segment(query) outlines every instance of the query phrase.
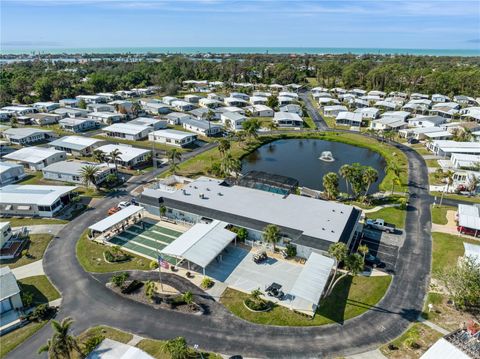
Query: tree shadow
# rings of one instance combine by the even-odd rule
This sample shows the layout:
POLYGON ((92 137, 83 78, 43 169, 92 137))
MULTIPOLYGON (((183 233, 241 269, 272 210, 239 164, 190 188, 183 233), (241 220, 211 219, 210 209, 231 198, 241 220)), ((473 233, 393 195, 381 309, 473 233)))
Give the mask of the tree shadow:
POLYGON ((41 304, 50 302, 49 301, 48 299, 35 285, 31 284, 26 284, 19 282, 18 282, 21 292, 31 294, 33 298, 33 305, 41 304))
POLYGON ((319 307, 315 313, 340 324, 343 324, 345 320, 344 316, 346 307, 348 303, 348 297, 353 278, 352 276, 347 276, 342 279, 335 287, 330 295, 320 301, 319 307))

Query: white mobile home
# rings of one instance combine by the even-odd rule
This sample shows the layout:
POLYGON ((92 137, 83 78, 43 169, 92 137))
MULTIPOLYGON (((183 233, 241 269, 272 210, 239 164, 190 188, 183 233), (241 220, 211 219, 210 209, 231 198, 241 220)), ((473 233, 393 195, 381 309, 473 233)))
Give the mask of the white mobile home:
POLYGON ((331 117, 335 117, 341 112, 348 112, 348 110, 346 106, 340 105, 334 105, 330 106, 324 106, 323 108, 323 112, 324 116, 331 117))
POLYGON ((95 103, 106 103, 108 99, 104 96, 94 95, 79 95, 75 97, 77 98, 76 99, 80 101, 81 100, 88 104, 95 103))
POLYGON ((88 117, 101 123, 107 124, 111 124, 116 122, 120 122, 124 117, 124 115, 115 113, 105 112, 93 112, 88 114, 88 117))
POLYGON ((303 115, 303 111, 300 105, 296 104, 289 104, 279 108, 280 112, 286 112, 295 113, 301 116, 303 115))
POLYGON ((11 128, 3 131, 3 135, 11 144, 28 145, 33 144, 50 140, 56 136, 54 132, 49 130, 41 130, 33 128, 11 128))
POLYGON ((83 118, 65 118, 59 121, 60 127, 65 130, 70 132, 77 133, 93 130, 99 127, 101 125, 96 121, 91 119, 83 118))
POLYGON ((221 120, 225 127, 230 130, 235 131, 242 130, 242 125, 247 119, 246 117, 240 114, 233 112, 225 112, 221 114, 221 120))
POLYGON ((251 116, 258 117, 273 117, 274 115, 274 110, 271 108, 265 105, 253 105, 246 108, 246 110, 250 112, 251 116))
POLYGON ((96 148, 102 152, 108 157, 114 150, 118 150, 120 153, 120 158, 117 162, 119 165, 128 168, 133 168, 140 165, 144 164, 150 161, 151 157, 151 151, 146 149, 139 148, 127 145, 120 145, 109 144, 96 148))
POLYGON ((146 126, 150 127, 154 130, 157 130, 167 128, 168 122, 167 120, 158 119, 156 118, 143 117, 139 117, 135 119, 128 122, 126 123, 128 124, 146 126))
POLYGON ((184 120, 182 124, 184 129, 201 135, 209 137, 209 136, 213 136, 222 132, 222 127, 205 120, 187 119, 189 120, 184 120))
POLYGON ((25 177, 25 174, 23 165, 14 163, 0 161, 0 186, 2 186, 13 183, 25 177))
POLYGON ((49 146, 61 151, 75 155, 80 156, 87 156, 91 155, 96 148, 102 145, 105 141, 99 139, 80 136, 66 136, 56 140, 49 143, 49 146))
POLYGON ((98 169, 98 171, 95 176, 94 185, 99 185, 105 181, 108 175, 116 173, 114 164, 110 164, 102 163, 103 164, 81 161, 60 161, 52 164, 42 169, 43 177, 44 179, 84 185, 85 182, 81 174, 82 168, 86 166, 92 166, 98 169))
POLYGON ((154 130, 152 127, 144 125, 138 125, 127 123, 118 123, 105 127, 103 130, 107 136, 112 137, 130 140, 141 140, 147 138, 149 133, 154 130))
POLYGON ((149 133, 149 140, 161 143, 178 147, 184 147, 196 141, 198 136, 191 133, 175 130, 167 129, 165 130, 160 130, 149 133))
POLYGON ((65 108, 60 108, 53 111, 53 113, 60 115, 63 118, 68 118, 66 117, 73 118, 82 118, 87 116, 88 112, 87 110, 79 109, 75 108, 71 108, 63 107, 65 108))
POLYGON ((10 113, 13 115, 19 116, 23 116, 35 113, 35 109, 33 107, 23 106, 5 106, 7 107, 3 107, 2 110, 10 113))
POLYGON ((38 111, 46 112, 50 112, 60 107, 60 104, 55 102, 37 102, 33 104, 33 107, 38 111))
POLYGON ((303 120, 299 115, 295 113, 283 112, 276 112, 274 115, 273 122, 277 124, 280 127, 303 127, 303 120))
POLYGON ((38 171, 52 163, 60 161, 65 160, 67 155, 64 151, 60 151, 52 148, 39 147, 34 146, 23 148, 3 156, 6 160, 21 164, 28 168, 32 170, 38 171))
POLYGON ((363 119, 367 119, 372 120, 377 118, 380 111, 376 108, 374 107, 368 107, 364 108, 361 108, 357 109, 353 112, 358 113, 360 113, 361 114, 363 119))
POLYGON ((336 124, 339 125, 345 125, 357 127, 360 127, 362 122, 363 118, 361 113, 349 112, 340 112, 336 117, 336 124))
POLYGON ((41 126, 53 124, 59 123, 58 122, 63 117, 57 114, 43 113, 38 113, 29 115, 29 116, 34 125, 35 124, 41 126))
POLYGON ((59 186, 37 185, 8 185, 0 188, 0 215, 5 216, 53 217, 63 208, 69 204, 76 186, 59 186))
POLYGON ((171 112, 172 111, 170 106, 166 104, 162 103, 152 102, 146 102, 146 103, 142 105, 143 109, 147 112, 151 114, 157 115, 162 114, 167 114, 171 112))
POLYGON ((180 111, 185 111, 183 112, 189 111, 195 108, 195 107, 196 106, 189 102, 181 100, 176 100, 171 102, 171 105, 175 110, 180 111))
POLYGON ((182 121, 187 119, 191 119, 191 117, 189 114, 178 112, 173 112, 163 117, 168 121, 168 123, 171 125, 177 125, 182 124, 182 121))

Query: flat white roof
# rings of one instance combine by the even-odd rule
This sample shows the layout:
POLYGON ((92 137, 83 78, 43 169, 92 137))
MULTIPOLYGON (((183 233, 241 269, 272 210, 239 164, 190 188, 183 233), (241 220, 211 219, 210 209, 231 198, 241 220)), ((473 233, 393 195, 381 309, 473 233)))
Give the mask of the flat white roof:
POLYGON ((166 138, 176 139, 181 140, 185 138, 196 136, 197 135, 187 132, 169 129, 165 129, 163 130, 159 130, 152 132, 155 136, 160 136, 166 138))
POLYGON ((35 164, 43 161, 49 158, 54 155, 62 153, 66 155, 64 151, 60 151, 53 148, 40 147, 36 146, 30 147, 25 147, 4 156, 5 159, 14 160, 29 163, 35 164))
POLYGON ((131 135, 137 135, 147 130, 150 131, 151 129, 152 128, 147 125, 140 125, 128 123, 116 123, 111 125, 104 128, 103 131, 108 132, 114 132, 126 134, 131 135))
POLYGON ((226 229, 227 223, 215 220, 208 224, 199 222, 180 236, 166 247, 162 249, 161 253, 178 257, 184 258, 204 268, 218 256, 228 244, 234 240, 236 234, 226 229))
POLYGON ((72 191, 78 187, 74 186, 61 186, 39 185, 10 185, 0 188, 0 204, 32 204, 48 206, 52 205, 58 198, 72 191))
POLYGON ((459 226, 464 227, 470 228, 476 230, 480 230, 480 205, 472 205, 458 204, 458 218, 459 226))
POLYGON ((128 162, 140 156, 151 152, 150 150, 124 145, 109 144, 96 148, 103 152, 108 156, 113 150, 118 149, 120 152, 120 159, 124 162, 128 162))
POLYGON ((144 209, 143 207, 131 205, 119 211, 88 227, 89 229, 100 232, 103 232, 107 230, 120 223, 131 216, 136 214, 144 209))
POLYGON ((468 355, 451 343, 445 339, 441 338, 428 349, 419 359, 472 359, 468 355))
POLYGON ((8 266, 0 268, 0 302, 7 298, 9 298, 16 294, 20 293, 20 290, 16 280, 15 276, 11 270, 8 266))
POLYGON ((53 131, 49 130, 44 130, 33 128, 10 128, 6 130, 2 133, 9 135, 9 137, 18 138, 22 138, 41 133, 53 133, 53 131))
POLYGON ((278 120, 277 121, 281 120, 285 120, 294 121, 303 122, 303 120, 297 113, 291 112, 275 112, 274 116, 274 120, 278 120))
POLYGON ((465 251, 464 256, 467 257, 467 256, 472 258, 476 261, 480 261, 480 245, 473 244, 465 242, 464 243, 464 249, 465 251))
POLYGON ((155 359, 145 352, 140 349, 133 346, 105 338, 87 357, 87 359, 155 359))
POLYGON ((54 141, 49 142, 49 146, 55 146, 74 149, 78 150, 83 149, 96 144, 104 141, 99 139, 81 136, 77 136, 71 135, 73 136, 66 136, 61 138, 54 141))
POLYGON ((312 251, 307 261, 290 292, 290 294, 295 297, 292 302, 292 308, 300 310, 315 310, 327 283, 335 260, 312 251), (304 301, 295 301, 296 296, 310 303, 309 308, 303 307, 302 302, 304 301))
POLYGON ((12 163, 8 162, 0 161, 0 173, 1 173, 5 172, 13 168, 22 168, 23 170, 23 166, 20 164, 12 163))

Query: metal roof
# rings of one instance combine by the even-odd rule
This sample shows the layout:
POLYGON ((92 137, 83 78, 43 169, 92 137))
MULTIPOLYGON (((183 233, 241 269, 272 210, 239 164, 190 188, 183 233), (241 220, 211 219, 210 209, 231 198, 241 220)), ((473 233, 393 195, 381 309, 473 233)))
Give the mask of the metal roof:
POLYGON ((154 358, 142 350, 133 346, 125 344, 106 338, 87 356, 87 359, 154 359, 154 358))
POLYGON ((42 130, 34 128, 10 128, 2 132, 12 138, 19 139, 33 135, 42 133, 46 134, 49 133, 53 133, 53 131, 49 130, 42 130))
POLYGON ((32 204, 48 206, 52 205, 60 197, 76 189, 76 186, 61 186, 39 185, 8 185, 0 188, 0 204, 32 204))
POLYGON ((464 227, 470 228, 476 230, 480 230, 480 205, 472 205, 458 204, 458 220, 459 226, 464 227))
MULTIPOLYGON (((307 261, 290 292, 294 297, 299 297, 316 306, 321 298, 330 276, 331 270, 334 264, 334 259, 322 255, 314 252, 312 252, 307 261)), ((292 302, 292 306, 295 310, 295 298, 292 302)), ((301 310, 305 308, 297 308, 301 310)))
POLYGON ((151 133, 156 137, 161 137, 174 139, 178 139, 180 140, 185 138, 192 137, 196 136, 196 135, 189 132, 180 131, 176 130, 169 129, 166 129, 162 130, 158 130, 151 133))
POLYGON ((34 164, 39 163, 55 155, 63 153, 66 157, 66 153, 64 151, 60 151, 53 148, 49 148, 34 146, 30 147, 25 147, 4 156, 5 159, 13 160, 28 163, 32 163, 34 164))
POLYGON ((50 146, 67 148, 74 150, 82 150, 101 142, 105 142, 103 140, 99 139, 92 138, 80 136, 66 136, 48 143, 50 146))
POLYGON ((89 229, 100 232, 103 232, 107 230, 120 223, 131 216, 136 214, 144 209, 143 207, 131 205, 119 211, 88 227, 89 229))
POLYGON ((466 257, 473 257, 475 260, 480 262, 480 245, 473 244, 465 242, 463 243, 465 252, 464 255, 466 257))
POLYGON ((104 128, 103 129, 104 132, 113 132, 127 134, 132 135, 136 135, 140 134, 144 131, 151 131, 151 127, 147 125, 140 125, 129 123, 116 123, 111 125, 104 128))
POLYGON ((128 162, 140 156, 151 152, 150 150, 124 145, 108 144, 97 148, 97 150, 101 151, 108 155, 114 150, 117 149, 120 151, 120 160, 124 162, 128 162))
POLYGON ((423 359, 470 359, 470 357, 461 350, 451 343, 445 339, 441 338, 428 349, 420 358, 423 359))
POLYGON ((71 175, 75 175, 79 176, 81 171, 83 167, 88 166, 93 166, 97 168, 101 171, 107 170, 110 168, 114 168, 114 164, 98 163, 83 161, 61 161, 59 162, 53 163, 43 168, 41 172, 51 172, 71 175))
POLYGON ((184 258, 204 268, 218 256, 228 244, 235 240, 236 234, 226 229, 227 223, 215 220, 208 224, 204 223, 198 223, 167 246, 161 252, 168 255, 184 258))
POLYGON ((15 277, 13 273, 8 266, 0 268, 0 301, 11 297, 19 293, 21 293, 15 277))

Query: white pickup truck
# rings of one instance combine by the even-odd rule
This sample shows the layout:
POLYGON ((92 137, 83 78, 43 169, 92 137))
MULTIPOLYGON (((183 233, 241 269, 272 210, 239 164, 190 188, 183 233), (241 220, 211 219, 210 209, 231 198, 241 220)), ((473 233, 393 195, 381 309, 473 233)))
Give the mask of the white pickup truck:
POLYGON ((387 223, 382 219, 377 219, 373 220, 371 219, 367 219, 365 223, 366 228, 372 228, 389 233, 394 233, 395 231, 395 225, 387 223))

